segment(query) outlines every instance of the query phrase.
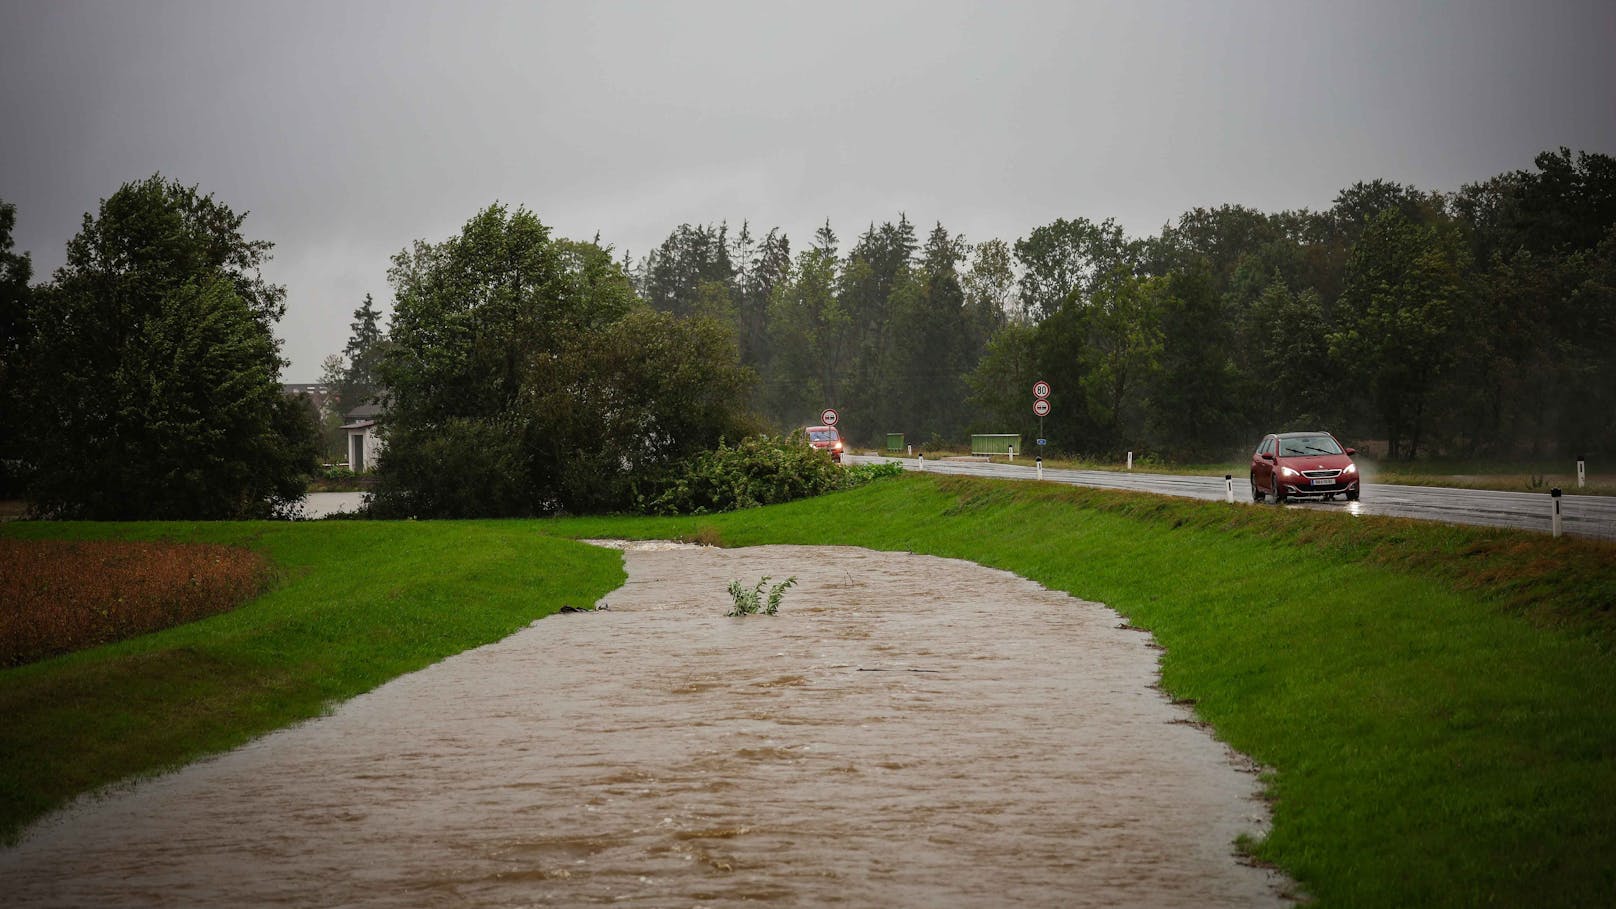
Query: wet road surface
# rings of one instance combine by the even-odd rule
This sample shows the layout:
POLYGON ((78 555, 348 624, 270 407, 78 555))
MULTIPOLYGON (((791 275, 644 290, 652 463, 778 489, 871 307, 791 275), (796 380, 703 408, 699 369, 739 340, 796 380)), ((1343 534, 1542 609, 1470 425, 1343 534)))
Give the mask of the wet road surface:
MULTIPOLYGON (((1343 511, 1353 514, 1393 516, 1457 524, 1504 527, 1549 533, 1553 501, 1548 493, 1509 492, 1365 483, 1360 502, 1295 500, 1283 506, 1343 511)), ((1044 469, 1043 480, 1083 486, 1147 492, 1208 500, 1224 500, 1227 494, 1225 480, 1215 477, 1087 470, 1044 469)), ((1616 497, 1566 494, 1561 499, 1563 532, 1569 535, 1616 541, 1616 497)), ((1002 478, 1035 479, 1036 466, 960 460, 926 460, 926 471, 1002 478)), ((1235 502, 1252 504, 1248 477, 1234 476, 1235 502)), ((918 466, 915 460, 848 455, 847 463, 874 463, 895 459, 911 470, 918 466)))
POLYGON ((1156 689, 1158 651, 1112 611, 967 562, 845 548, 781 547, 723 550, 653 544, 626 552, 629 583, 608 596, 610 611, 549 617, 501 642, 462 654, 338 706, 330 716, 270 735, 227 755, 76 807, 33 829, 19 848, 0 850, 0 887, 8 905, 681 906, 1282 906, 1282 878, 1238 861, 1232 843, 1241 834, 1261 835, 1267 818, 1253 770, 1156 689), (776 617, 725 618, 731 579, 750 586, 760 575, 798 576, 776 617))

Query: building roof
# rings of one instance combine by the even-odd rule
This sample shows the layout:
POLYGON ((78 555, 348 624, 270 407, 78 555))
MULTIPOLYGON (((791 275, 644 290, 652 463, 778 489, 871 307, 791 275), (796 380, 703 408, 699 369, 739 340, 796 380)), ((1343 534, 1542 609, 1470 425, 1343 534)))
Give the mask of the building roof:
POLYGON ((366 403, 352 409, 344 415, 346 420, 350 422, 373 421, 384 413, 385 409, 382 405, 375 403, 366 403))

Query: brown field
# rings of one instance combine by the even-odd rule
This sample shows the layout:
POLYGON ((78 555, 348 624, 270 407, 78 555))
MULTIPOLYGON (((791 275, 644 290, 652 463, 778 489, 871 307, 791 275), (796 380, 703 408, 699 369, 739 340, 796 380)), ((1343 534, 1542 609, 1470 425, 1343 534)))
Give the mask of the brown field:
POLYGON ((0 539, 0 666, 14 666, 167 628, 230 610, 262 591, 270 576, 270 566, 262 556, 245 549, 212 544, 100 541, 90 542, 0 539))

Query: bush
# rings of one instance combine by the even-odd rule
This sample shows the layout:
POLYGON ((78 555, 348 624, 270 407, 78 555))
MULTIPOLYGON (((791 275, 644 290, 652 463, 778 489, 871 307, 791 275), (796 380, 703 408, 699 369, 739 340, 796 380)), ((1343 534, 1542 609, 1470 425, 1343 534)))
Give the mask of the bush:
POLYGON ((490 420, 456 418, 428 430, 395 429, 389 436, 367 509, 372 517, 393 519, 422 518, 528 517, 532 512, 533 492, 519 427, 490 420))
POLYGON ((777 614, 782 599, 786 590, 795 585, 797 578, 793 575, 784 581, 771 587, 767 599, 767 606, 763 605, 763 590, 771 578, 767 576, 762 577, 752 589, 748 590, 742 586, 738 580, 731 581, 727 589, 733 600, 733 607, 726 617, 737 617, 762 613, 772 616, 777 614))
POLYGON ((865 485, 877 479, 900 476, 905 472, 902 463, 892 461, 881 462, 847 467, 844 471, 844 488, 852 488, 865 485))
POLYGON ((719 448, 696 455, 667 476, 653 483, 636 498, 641 512, 662 515, 715 513, 784 502, 862 485, 877 478, 902 474, 902 465, 888 463, 842 468, 832 462, 826 453, 809 447, 799 438, 761 435, 746 438, 732 448, 720 441, 719 448))

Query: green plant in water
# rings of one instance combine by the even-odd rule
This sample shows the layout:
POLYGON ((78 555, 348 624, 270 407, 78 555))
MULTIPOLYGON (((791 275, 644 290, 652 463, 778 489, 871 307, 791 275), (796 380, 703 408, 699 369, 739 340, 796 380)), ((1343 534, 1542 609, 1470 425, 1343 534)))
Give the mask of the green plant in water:
POLYGON ((752 589, 744 588, 738 580, 732 580, 727 589, 734 603, 732 610, 725 615, 732 617, 759 614, 776 615, 785 591, 794 585, 796 581, 795 575, 770 588, 765 607, 763 591, 772 577, 764 575, 752 589))
POLYGON ((785 591, 796 584, 796 576, 791 576, 783 582, 772 587, 769 594, 766 607, 763 612, 768 615, 776 615, 785 591))

